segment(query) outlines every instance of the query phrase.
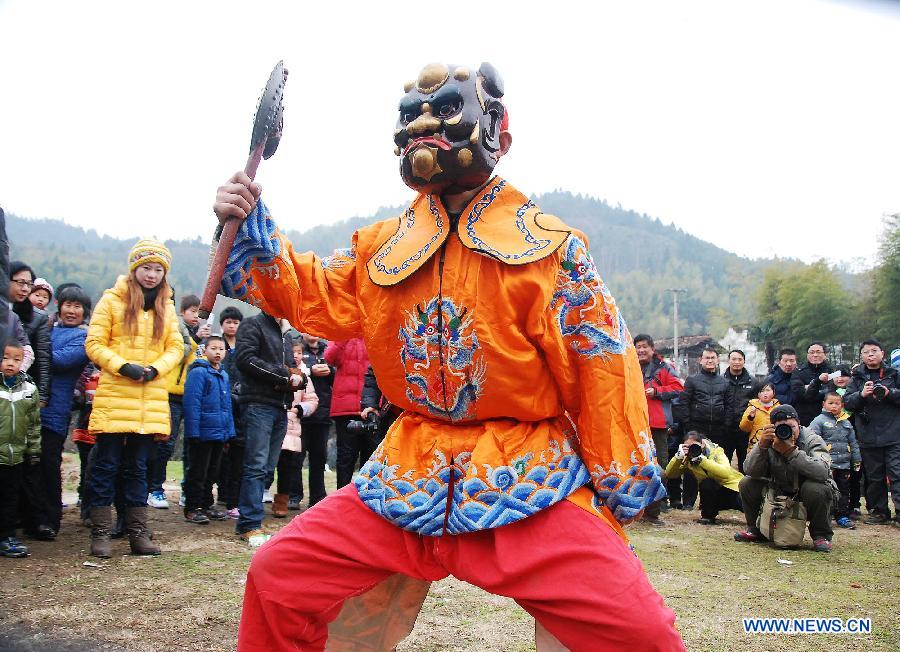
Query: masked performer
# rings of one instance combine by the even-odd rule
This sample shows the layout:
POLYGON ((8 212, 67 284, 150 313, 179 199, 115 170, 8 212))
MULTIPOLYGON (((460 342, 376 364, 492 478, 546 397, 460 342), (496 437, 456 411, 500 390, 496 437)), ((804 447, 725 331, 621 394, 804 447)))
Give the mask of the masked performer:
MULTIPOLYGON (((539 207, 492 170, 512 144, 498 71, 485 62, 478 70, 430 63, 404 90, 393 140, 404 182, 419 193, 401 216, 358 230, 350 246, 322 259, 311 253, 297 253, 275 224, 254 183, 240 172, 219 188, 214 209, 219 219, 245 218, 229 258, 222 292, 291 322, 297 329, 339 341, 362 336, 384 397, 404 410, 354 482, 298 517, 256 553, 249 571, 239 638, 239 650, 321 650, 344 603, 380 585, 403 584, 403 577, 426 583, 452 575, 494 593, 512 597, 563 645, 572 650, 683 650, 672 613, 652 587, 619 526, 638 518, 644 508, 665 495, 650 436, 641 372, 624 320, 591 259, 585 237, 539 207)), ((372 617, 357 629, 356 650, 392 647, 376 633, 366 638, 372 617)), ((416 610, 425 594, 412 599, 416 610)))

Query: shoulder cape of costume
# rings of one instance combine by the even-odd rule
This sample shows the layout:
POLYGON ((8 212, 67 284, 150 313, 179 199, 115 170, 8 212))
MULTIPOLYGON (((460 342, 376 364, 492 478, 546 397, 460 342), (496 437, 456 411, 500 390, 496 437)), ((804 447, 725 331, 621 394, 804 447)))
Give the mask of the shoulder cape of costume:
MULTIPOLYGON (((542 212, 533 202, 502 179, 495 177, 473 198, 462 212, 457 231, 460 242, 468 249, 492 257, 509 265, 523 265, 543 259, 555 252, 566 240, 571 231, 559 218, 542 212)), ((367 262, 369 276, 373 283, 383 287, 399 284, 423 266, 442 246, 450 234, 450 221, 443 205, 435 196, 419 194, 400 218, 396 232, 382 244, 367 262)))

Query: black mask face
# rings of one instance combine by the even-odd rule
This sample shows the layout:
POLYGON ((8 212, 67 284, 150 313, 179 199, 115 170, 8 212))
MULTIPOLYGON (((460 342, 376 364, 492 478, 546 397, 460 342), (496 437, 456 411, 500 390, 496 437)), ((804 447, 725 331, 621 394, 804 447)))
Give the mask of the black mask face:
POLYGON ((395 153, 400 157, 400 172, 405 183, 416 191, 428 194, 463 191, 480 187, 489 179, 500 156, 500 134, 505 128, 505 108, 501 101, 503 94, 503 81, 491 64, 483 62, 477 73, 467 68, 433 62, 423 68, 417 80, 407 84, 399 106, 399 117, 394 135, 395 153))

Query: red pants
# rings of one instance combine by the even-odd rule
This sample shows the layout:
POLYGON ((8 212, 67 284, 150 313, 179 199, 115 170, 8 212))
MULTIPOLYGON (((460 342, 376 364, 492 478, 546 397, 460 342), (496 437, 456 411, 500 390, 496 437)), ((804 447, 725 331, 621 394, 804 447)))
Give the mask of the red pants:
POLYGON ((255 554, 248 575, 238 645, 240 652, 283 650, 324 650, 329 625, 338 615, 345 600, 365 592, 397 573, 430 582, 452 575, 492 593, 511 597, 572 651, 627 649, 631 652, 685 650, 674 624, 675 616, 649 582, 639 560, 607 523, 565 500, 529 518, 499 528, 453 536, 425 537, 402 530, 373 513, 359 499, 354 485, 348 485, 294 520, 255 554))

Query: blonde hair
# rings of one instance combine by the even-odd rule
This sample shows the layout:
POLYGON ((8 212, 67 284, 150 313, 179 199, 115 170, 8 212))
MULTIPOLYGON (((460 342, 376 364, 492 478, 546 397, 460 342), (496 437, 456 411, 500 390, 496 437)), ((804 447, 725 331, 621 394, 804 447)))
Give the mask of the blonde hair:
MULTIPOLYGON (((124 323, 125 331, 130 334, 132 338, 137 334, 137 317, 143 311, 144 303, 144 295, 142 287, 136 278, 135 272, 132 271, 127 280, 127 296, 125 302, 124 323)), ((159 341, 163 336, 166 324, 167 305, 171 293, 169 285, 165 276, 157 287, 157 293, 153 308, 154 315, 153 322, 153 341, 159 341)))

